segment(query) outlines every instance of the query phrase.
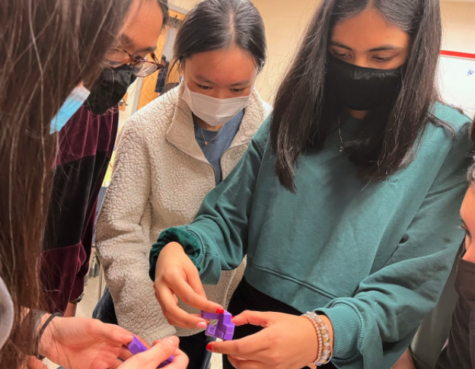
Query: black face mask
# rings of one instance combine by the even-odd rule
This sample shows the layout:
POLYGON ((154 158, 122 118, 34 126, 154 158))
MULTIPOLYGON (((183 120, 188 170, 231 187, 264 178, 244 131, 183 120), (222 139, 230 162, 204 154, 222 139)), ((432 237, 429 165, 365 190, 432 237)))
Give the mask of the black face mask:
POLYGON ((456 273, 455 284, 455 288, 460 297, 472 306, 472 308, 475 308, 475 264, 460 258, 456 273))
POLYGON ((117 68, 104 68, 99 78, 92 88, 91 93, 85 104, 88 110, 97 115, 103 115, 110 109, 118 105, 121 100, 126 94, 129 87, 137 78, 132 72, 134 68, 132 65, 124 65, 117 68))
POLYGON ((344 62, 334 56, 329 55, 326 80, 326 86, 344 106, 352 110, 363 111, 371 110, 389 101, 397 96, 401 88, 404 67, 391 70, 384 70, 365 68, 360 67, 344 62))

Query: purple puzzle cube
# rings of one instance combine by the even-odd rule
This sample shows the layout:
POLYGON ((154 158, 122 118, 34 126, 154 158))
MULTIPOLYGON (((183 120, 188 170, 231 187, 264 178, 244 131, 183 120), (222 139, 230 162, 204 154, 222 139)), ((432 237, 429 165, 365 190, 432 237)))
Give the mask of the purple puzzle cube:
POLYGON ((134 337, 132 342, 128 344, 128 348, 131 353, 135 355, 143 352, 147 351, 147 349, 138 338, 134 336, 134 337))
POLYGON ((222 314, 213 313, 209 313, 202 311, 201 313, 201 317, 208 320, 217 320, 217 324, 214 326, 210 324, 207 328, 206 335, 217 338, 225 340, 232 340, 234 335, 235 325, 231 322, 232 316, 229 312, 226 311, 222 314))
POLYGON ((174 359, 174 358, 173 354, 171 357, 162 363, 158 366, 159 369, 164 367, 172 363, 174 359))
POLYGON ((204 319, 211 320, 219 320, 223 314, 214 313, 210 313, 202 311, 201 313, 201 317, 204 319))
MULTIPOLYGON (((134 336, 133 340, 132 342, 128 344, 128 348, 131 353, 135 355, 143 352, 147 351, 147 349, 138 338, 134 336)), ((172 356, 158 366, 158 368, 162 368, 169 364, 174 360, 174 356, 172 354, 172 356)))

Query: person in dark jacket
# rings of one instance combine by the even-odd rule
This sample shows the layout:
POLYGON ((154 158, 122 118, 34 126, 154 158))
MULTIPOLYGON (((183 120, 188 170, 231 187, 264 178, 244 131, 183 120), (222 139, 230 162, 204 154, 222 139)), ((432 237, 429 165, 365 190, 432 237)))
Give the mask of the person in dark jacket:
POLYGON ((459 296, 452 319, 451 328, 448 343, 441 353, 435 366, 435 369, 470 369, 475 368, 475 255, 475 164, 469 171, 468 177, 470 185, 463 202, 460 213, 462 221, 462 227, 466 234, 465 241, 465 251, 461 258, 459 259, 455 274, 455 288, 459 296))
POLYGON ((157 46, 157 41, 168 16, 167 0, 135 0, 126 18, 118 44, 107 53, 103 72, 91 90, 91 94, 82 108, 76 113, 59 133, 59 151, 54 164, 56 168, 47 224, 41 267, 41 276, 47 296, 49 312, 61 312, 68 316, 74 316, 77 304, 83 296, 85 278, 88 272, 95 222, 98 195, 114 149, 119 121, 116 107, 136 78, 148 76, 162 67, 153 53, 157 46))
POLYGON ((162 94, 164 91, 165 86, 169 68, 169 63, 164 55, 163 57, 162 55, 161 62, 161 63, 163 67, 160 71, 158 75, 157 82, 155 90, 155 92, 162 94))

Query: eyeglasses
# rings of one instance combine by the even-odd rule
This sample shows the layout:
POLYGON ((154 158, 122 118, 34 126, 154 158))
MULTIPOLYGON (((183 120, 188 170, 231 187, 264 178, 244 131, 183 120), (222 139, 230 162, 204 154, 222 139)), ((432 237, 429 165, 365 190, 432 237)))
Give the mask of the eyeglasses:
POLYGON ((164 68, 157 58, 154 53, 150 53, 144 59, 138 56, 134 57, 129 53, 125 50, 118 48, 114 48, 109 51, 106 55, 104 62, 105 65, 111 68, 116 68, 120 67, 124 65, 132 65, 134 68, 132 73, 137 77, 146 77, 152 74, 158 70, 164 68))

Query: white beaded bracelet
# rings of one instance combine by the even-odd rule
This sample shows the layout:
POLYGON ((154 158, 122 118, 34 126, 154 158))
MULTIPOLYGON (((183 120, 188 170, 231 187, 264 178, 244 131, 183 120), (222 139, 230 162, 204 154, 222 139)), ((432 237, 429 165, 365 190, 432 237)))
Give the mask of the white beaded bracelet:
POLYGON ((311 317, 306 314, 302 315, 302 316, 311 322, 315 329, 315 330, 317 337, 317 342, 318 346, 317 351, 317 356, 314 362, 311 362, 313 363, 306 365, 311 369, 316 369, 317 365, 320 361, 323 353, 322 336, 320 333, 318 325, 311 317))
POLYGON ((310 367, 313 368, 321 366, 327 364, 331 361, 332 357, 332 346, 328 328, 326 324, 322 320, 315 312, 308 312, 302 316, 310 320, 313 324, 315 328, 317 333, 319 349, 318 350, 318 356, 315 363, 312 363, 310 367))

